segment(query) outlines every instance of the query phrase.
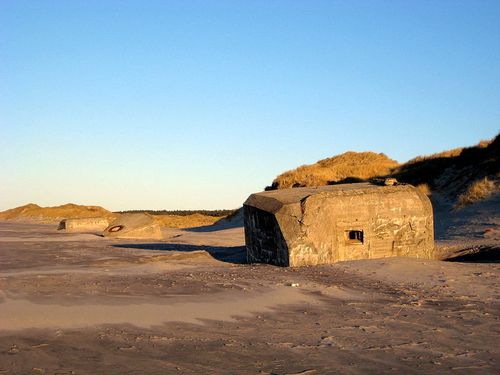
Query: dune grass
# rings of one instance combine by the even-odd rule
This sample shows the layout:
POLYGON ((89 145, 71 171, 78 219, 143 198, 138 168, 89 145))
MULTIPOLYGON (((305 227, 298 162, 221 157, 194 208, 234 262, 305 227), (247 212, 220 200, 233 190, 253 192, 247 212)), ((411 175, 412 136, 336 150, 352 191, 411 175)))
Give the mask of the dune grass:
POLYGON ((161 227, 178 228, 184 228, 211 225, 223 218, 225 216, 213 216, 196 213, 191 215, 152 215, 159 223, 161 227))
POLYGON ((428 196, 441 195, 453 202, 456 207, 462 207, 486 198, 498 190, 499 172, 500 159, 500 134, 491 140, 480 141, 476 146, 459 148, 414 158, 403 164, 399 164, 385 155, 372 152, 349 152, 330 158, 324 159, 310 165, 304 165, 279 175, 266 190, 280 189, 294 187, 303 187, 322 186, 337 183, 358 182, 374 179, 391 177, 395 178, 400 182, 412 184, 428 196))
POLYGON ((336 182, 349 178, 354 179, 365 180, 377 176, 389 175, 399 164, 382 153, 366 152, 347 152, 337 156, 321 160, 314 164, 301 166, 296 169, 286 172, 278 176, 274 181, 270 189, 278 189, 294 187, 327 185, 336 182))
POLYGON ((415 187, 418 189, 423 193, 428 196, 431 196, 432 192, 431 189, 427 183, 423 183, 419 184, 415 187))
POLYGON ((59 206, 49 207, 41 207, 35 204, 31 203, 26 205, 0 212, 0 219, 5 220, 24 220, 42 223, 58 223, 61 219, 68 218, 86 218, 101 217, 111 219, 117 216, 109 211, 99 206, 89 206, 72 204, 70 203, 59 206))
POLYGON ((461 208, 487 198, 495 193, 500 191, 500 189, 497 183, 487 177, 473 182, 465 192, 458 197, 457 201, 456 208, 461 208))

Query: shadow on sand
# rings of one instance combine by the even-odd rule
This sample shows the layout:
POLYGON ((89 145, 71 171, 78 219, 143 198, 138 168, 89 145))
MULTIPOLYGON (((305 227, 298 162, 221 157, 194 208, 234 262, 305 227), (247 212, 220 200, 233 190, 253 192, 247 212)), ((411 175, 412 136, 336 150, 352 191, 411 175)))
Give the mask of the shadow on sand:
POLYGON ((500 263, 500 247, 492 246, 494 247, 479 247, 473 251, 467 250, 463 255, 461 254, 445 260, 447 261, 453 262, 476 263, 500 263))
POLYGON ((240 223, 222 223, 224 224, 214 223, 216 224, 205 226, 186 228, 184 228, 185 231, 190 232, 212 232, 242 227, 244 226, 240 223))
POLYGON ((113 247, 120 248, 135 249, 161 251, 168 251, 189 252, 202 250, 207 252, 215 259, 224 262, 239 264, 247 263, 246 256, 246 250, 245 246, 235 246, 231 247, 198 245, 180 244, 154 243, 147 243, 145 244, 122 244, 112 245, 113 247))

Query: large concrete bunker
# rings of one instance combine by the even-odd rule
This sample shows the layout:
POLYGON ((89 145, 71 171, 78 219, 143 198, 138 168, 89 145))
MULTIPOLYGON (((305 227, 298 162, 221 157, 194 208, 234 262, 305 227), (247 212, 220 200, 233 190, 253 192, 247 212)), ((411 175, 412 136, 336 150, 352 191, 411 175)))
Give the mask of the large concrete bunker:
POLYGON ((297 266, 325 264, 348 260, 404 256, 423 258, 432 258, 434 242, 432 205, 427 196, 413 186, 405 184, 397 184, 393 186, 384 186, 368 183, 355 183, 309 188, 297 188, 269 191, 252 194, 244 204, 244 217, 247 257, 249 262, 261 262, 284 266, 297 266))

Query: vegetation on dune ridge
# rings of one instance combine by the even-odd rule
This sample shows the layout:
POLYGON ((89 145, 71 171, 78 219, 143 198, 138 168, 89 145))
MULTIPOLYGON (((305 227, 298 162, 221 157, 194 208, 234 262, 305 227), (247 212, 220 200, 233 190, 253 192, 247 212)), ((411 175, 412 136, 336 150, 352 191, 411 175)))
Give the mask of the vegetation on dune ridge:
POLYGON ((456 207, 459 208, 469 205, 481 200, 485 199, 489 197, 499 190, 498 181, 493 181, 486 177, 482 179, 473 182, 465 192, 458 196, 456 207))
MULTIPOLYGON (((419 156, 403 164, 399 164, 382 153, 350 151, 340 155, 321 160, 314 164, 301 166, 293 170, 285 172, 278 176, 266 190, 272 190, 292 187, 313 186, 320 186, 338 183, 367 181, 376 178, 394 177, 400 182, 412 184, 431 197, 433 193, 439 193, 458 208, 480 201, 500 192, 500 134, 493 139, 481 142, 475 146, 454 149, 426 156, 419 156)), ((231 218, 238 215, 240 211, 234 209, 208 210, 132 210, 111 212, 99 206, 87 206, 68 203, 60 206, 42 207, 32 202, 23 206, 0 212, 0 220, 12 220, 45 223, 53 223, 65 218, 105 217, 111 219, 122 213, 147 213, 155 216, 163 226, 180 227, 210 225, 224 217, 231 218)))
POLYGON ((475 146, 456 149, 450 151, 413 159, 399 167, 392 176, 403 182, 410 183, 414 185, 427 184, 431 193, 433 192, 440 193, 458 206, 474 202, 463 197, 463 203, 458 202, 459 197, 474 194, 469 191, 474 185, 486 179, 491 182, 490 187, 490 193, 481 197, 476 193, 477 200, 483 199, 499 191, 498 181, 500 177, 500 135, 497 135, 493 140, 481 142, 475 146))
POLYGON ((354 152, 350 151, 340 155, 321 160, 314 164, 301 166, 293 170, 285 172, 277 177, 273 182, 271 186, 266 188, 266 190, 280 189, 294 187, 318 186, 326 185, 348 179, 359 180, 366 180, 371 178, 389 174, 399 166, 397 162, 389 158, 384 153, 364 152, 354 152))
POLYGON ((180 228, 195 227, 211 225, 221 220, 225 216, 211 216, 195 213, 195 214, 179 216, 181 215, 153 215, 154 219, 163 227, 176 228, 180 228))
POLYGON ((42 207, 32 203, 26 205, 0 212, 0 219, 7 220, 25 220, 34 221, 42 223, 53 223, 65 218, 79 218, 100 217, 113 218, 115 215, 111 212, 99 206, 92 206, 78 205, 70 203, 58 206, 50 207, 42 207))
POLYGON ((230 215, 237 211, 236 209, 222 209, 218 210, 131 210, 119 211, 113 212, 118 214, 127 213, 147 213, 153 215, 162 215, 183 216, 187 216, 191 215, 198 214, 206 216, 221 217, 230 215))
POLYGON ((500 173, 500 134, 493 139, 481 142, 475 146, 458 148, 430 155, 417 157, 403 164, 399 164, 385 155, 372 152, 348 152, 334 157, 321 160, 314 164, 306 165, 279 175, 266 190, 272 190, 293 187, 320 186, 345 182, 357 182, 366 181, 376 178, 394 177, 399 181, 417 186, 421 191, 430 196, 434 193, 440 193, 459 207, 484 199, 500 191, 499 185, 500 173))
POLYGON ((51 207, 41 207, 33 202, 19 207, 0 212, 0 220, 6 220, 47 224, 52 224, 57 223, 63 219, 101 217, 106 218, 111 221, 117 217, 120 213, 146 213, 150 214, 164 227, 180 228, 210 225, 229 215, 233 215, 238 210, 175 210, 171 211, 163 210, 136 210, 116 212, 111 212, 99 206, 87 206, 74 204, 70 203, 59 206, 51 207))

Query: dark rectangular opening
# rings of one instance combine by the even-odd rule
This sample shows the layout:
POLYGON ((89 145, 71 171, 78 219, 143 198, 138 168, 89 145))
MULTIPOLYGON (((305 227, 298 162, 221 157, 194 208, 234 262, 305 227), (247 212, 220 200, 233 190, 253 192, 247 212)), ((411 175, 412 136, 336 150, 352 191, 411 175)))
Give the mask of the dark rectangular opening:
POLYGON ((364 240, 363 230, 348 230, 346 233, 346 242, 352 244, 363 244, 364 240))

